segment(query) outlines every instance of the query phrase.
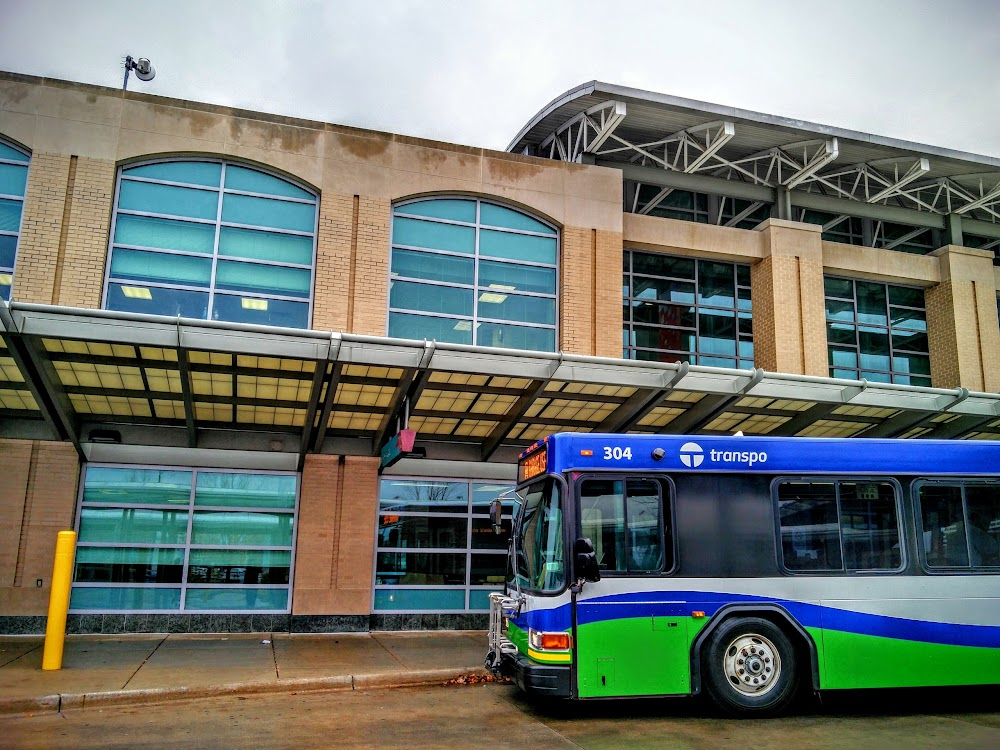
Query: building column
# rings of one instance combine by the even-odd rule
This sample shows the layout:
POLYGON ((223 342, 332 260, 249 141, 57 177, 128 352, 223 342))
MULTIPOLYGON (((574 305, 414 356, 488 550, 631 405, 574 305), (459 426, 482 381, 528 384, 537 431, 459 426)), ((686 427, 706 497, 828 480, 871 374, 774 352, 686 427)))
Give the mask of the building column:
POLYGON ((293 630, 327 630, 331 628, 367 627, 367 618, 371 611, 372 575, 378 490, 378 457, 306 455, 300 486, 295 567, 292 596, 293 630), (334 620, 330 616, 350 616, 351 622, 334 620))
MULTIPOLYGON (((61 442, 0 440, 0 463, 3 467, 3 477, 0 481, 0 616, 34 616, 43 618, 47 610, 56 540, 59 531, 73 529, 80 469, 79 459, 72 445, 61 442)), ((0 624, 0 632, 17 632, 17 628, 11 629, 0 624)))
POLYGON ((751 267, 755 362, 756 366, 771 372, 824 376, 828 375, 821 231, 820 225, 769 219, 756 228, 762 233, 762 259, 751 267))
POLYGON ((930 254, 939 259, 941 282, 926 290, 925 297, 932 383, 935 387, 952 388, 962 386, 974 391, 1000 392, 1000 327, 998 321, 992 252, 952 245, 947 245, 930 254))
POLYGON ((559 320, 560 338, 557 349, 567 353, 621 358, 622 354, 621 332, 622 328, 621 280, 622 258, 622 233, 589 228, 565 227, 562 231, 562 250, 560 267, 559 320))

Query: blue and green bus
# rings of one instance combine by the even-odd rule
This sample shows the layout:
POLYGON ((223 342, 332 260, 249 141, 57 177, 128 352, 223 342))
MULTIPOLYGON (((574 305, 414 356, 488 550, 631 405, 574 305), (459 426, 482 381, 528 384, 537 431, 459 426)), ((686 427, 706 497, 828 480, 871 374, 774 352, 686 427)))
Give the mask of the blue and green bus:
MULTIPOLYGON (((575 699, 708 694, 727 712, 737 715, 772 715, 787 706, 799 690, 1000 684, 1000 442, 582 434, 555 434, 529 448, 519 458, 518 499, 505 592, 492 594, 487 667, 511 677, 526 693, 575 699)), ((495 501, 492 510, 498 530, 502 503, 495 501)))

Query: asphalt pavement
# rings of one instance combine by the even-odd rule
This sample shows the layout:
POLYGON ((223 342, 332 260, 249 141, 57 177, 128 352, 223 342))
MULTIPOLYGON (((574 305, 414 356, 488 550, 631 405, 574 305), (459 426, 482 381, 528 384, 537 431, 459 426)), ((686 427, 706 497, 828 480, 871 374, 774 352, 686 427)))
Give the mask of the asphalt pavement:
POLYGON ((453 680, 484 677, 485 633, 436 632, 310 635, 285 634, 175 635, 71 635, 66 638, 62 670, 41 671, 43 636, 0 636, 0 715, 53 712, 74 708, 152 703, 180 699, 244 694, 369 689, 446 683, 453 680))

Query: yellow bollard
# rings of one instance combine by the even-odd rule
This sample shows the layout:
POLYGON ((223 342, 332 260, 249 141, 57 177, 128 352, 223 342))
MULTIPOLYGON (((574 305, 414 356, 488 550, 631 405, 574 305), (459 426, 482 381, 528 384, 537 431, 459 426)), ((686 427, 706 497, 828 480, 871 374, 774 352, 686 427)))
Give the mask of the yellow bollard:
POLYGON ((69 605, 76 538, 76 533, 72 531, 59 531, 57 537, 57 541, 51 583, 51 590, 42 663, 42 670, 59 670, 62 666, 67 614, 69 605))

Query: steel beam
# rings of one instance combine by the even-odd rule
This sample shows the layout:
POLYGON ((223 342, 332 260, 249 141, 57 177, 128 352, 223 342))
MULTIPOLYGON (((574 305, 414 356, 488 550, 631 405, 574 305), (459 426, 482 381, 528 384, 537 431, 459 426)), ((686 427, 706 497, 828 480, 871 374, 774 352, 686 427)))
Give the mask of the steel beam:
POLYGON ((305 456, 309 450, 313 433, 315 429, 316 416, 319 409, 319 403, 322 393, 323 386, 326 380, 327 360, 316 362, 316 368, 314 374, 307 411, 303 426, 297 461, 298 470, 301 471, 304 465, 305 456))
POLYGON ((480 460, 485 462, 490 458, 516 424, 522 419, 533 402, 543 393, 548 380, 533 380, 527 387, 524 392, 513 405, 508 413, 500 423, 484 441, 480 455, 480 460))
MULTIPOLYGON (((329 422, 329 419, 335 399, 344 365, 335 361, 328 381, 326 395, 315 434, 315 439, 313 447, 313 453, 321 453, 324 440, 329 422)), ((332 354, 331 359, 335 359, 336 355, 332 354)))
POLYGON ((14 347, 10 348, 19 369, 25 376, 25 381, 29 383, 29 378, 36 383, 37 390, 36 401, 43 412, 48 414, 56 427, 56 433, 61 440, 70 440, 82 461, 87 460, 80 441, 79 427, 73 407, 52 364, 37 347, 36 341, 29 337, 21 336, 16 338, 8 337, 8 346, 13 343, 14 347))

